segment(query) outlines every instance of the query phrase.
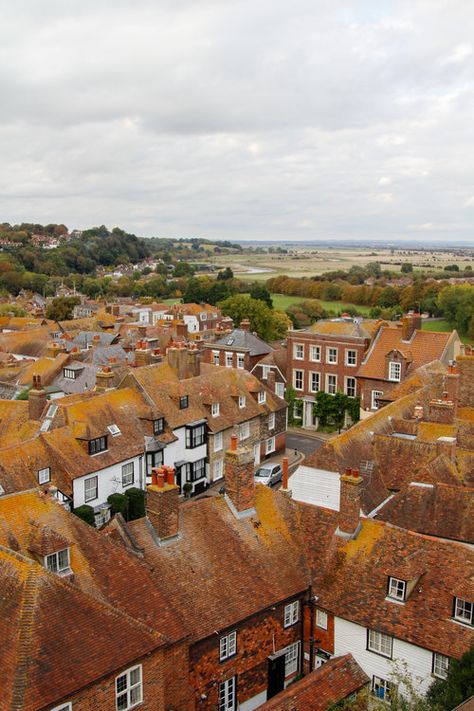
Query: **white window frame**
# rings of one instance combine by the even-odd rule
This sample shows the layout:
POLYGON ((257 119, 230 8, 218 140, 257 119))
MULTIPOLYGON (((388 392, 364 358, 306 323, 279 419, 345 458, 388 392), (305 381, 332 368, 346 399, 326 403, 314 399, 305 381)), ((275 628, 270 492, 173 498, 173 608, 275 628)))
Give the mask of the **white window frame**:
POLYGON ((272 366, 267 365, 263 365, 261 366, 262 370, 262 380, 267 380, 271 367, 272 366))
POLYGON ((216 417, 219 416, 220 412, 220 404, 218 403, 212 403, 211 406, 211 413, 212 417, 216 417))
POLYGON ((269 414, 268 419, 268 429, 271 430, 275 429, 275 413, 273 412, 269 414))
POLYGON ((432 672, 433 676, 437 678, 445 680, 447 678, 450 662, 450 658, 444 655, 434 652, 433 651, 432 672))
POLYGON ((267 455, 275 451, 275 437, 271 437, 266 440, 266 453, 267 455))
POLYGON ((63 377, 66 379, 76 380, 77 371, 74 369, 69 368, 65 367, 63 371, 63 377))
POLYGON ((401 363, 397 361, 390 361, 389 366, 388 379, 392 382, 401 382, 401 363))
POLYGON ((454 619, 466 625, 473 626, 474 622, 474 603, 462 599, 456 596, 454 606, 454 619))
POLYGON ((237 353, 236 358, 236 363, 237 369, 244 369, 245 365, 245 354, 241 353, 237 353))
POLYGON ((234 711, 237 707, 236 700, 237 698, 236 675, 226 680, 219 683, 218 692, 218 711, 234 711))
POLYGON ((214 435, 214 452, 217 452, 222 450, 223 446, 223 436, 222 432, 216 432, 214 435))
POLYGON ((310 371, 309 376, 309 392, 314 393, 315 393, 319 392, 320 386, 321 375, 319 372, 315 371, 310 371), (317 384, 315 388, 314 386, 314 382, 315 378, 317 380, 317 384))
POLYGON ((122 487, 124 488, 129 486, 134 483, 134 461, 122 465, 122 487), (131 474, 131 480, 128 480, 130 477, 131 474))
POLYGON ((84 480, 84 502, 87 503, 90 501, 95 501, 98 497, 98 476, 96 475, 84 480), (95 496, 91 496, 88 492, 88 484, 91 482, 95 482, 95 496))
POLYGON ((219 660, 224 661, 233 656, 237 653, 237 631, 233 631, 220 638, 219 643, 219 660))
POLYGON ((50 711, 72 711, 72 702, 66 702, 66 703, 60 705, 60 706, 55 707, 50 711))
POLYGON ((121 435, 121 431, 119 427, 114 423, 106 427, 112 436, 116 436, 121 435))
POLYGON ((317 345, 310 345, 310 361, 313 362, 321 362, 321 346, 317 345))
POLYGON ((142 665, 140 664, 126 670, 115 678, 115 684, 116 706, 117 711, 127 711, 132 708, 143 702, 143 682, 142 665), (120 691, 118 689, 118 681, 124 677, 126 678, 126 687, 120 691), (133 672, 138 670, 139 674, 139 682, 131 683, 132 679, 131 679, 133 672), (135 696, 133 692, 138 689, 139 693, 139 697, 132 701, 132 695, 135 696), (119 705, 119 701, 125 696, 126 706, 119 705))
POLYGON ((295 624, 299 621, 300 604, 299 600, 297 600, 284 606, 284 627, 286 628, 291 626, 295 624))
POLYGON ((285 394, 285 384, 282 382, 277 381, 275 384, 275 394, 279 397, 283 399, 285 394))
POLYGON ((304 387, 304 370, 299 369, 295 369, 293 372, 293 385, 295 390, 299 391, 303 391, 304 387), (301 380, 301 384, 299 386, 298 383, 299 380, 301 380))
POLYGON ((346 349, 345 352, 345 365, 349 367, 356 367, 357 365, 357 350, 355 349, 346 349), (352 360, 352 354, 354 357, 354 362, 350 362, 351 358, 352 360))
POLYGON ((70 552, 68 547, 54 553, 46 555, 44 559, 44 565, 47 570, 57 575, 62 576, 69 574, 71 572, 70 559, 70 552), (61 556, 61 554, 65 554, 65 556, 61 556))
POLYGON ((220 351, 213 350, 212 353, 212 361, 213 365, 220 365, 220 351))
POLYGON ((396 600, 400 602, 404 602, 406 598, 406 581, 390 576, 389 577, 388 591, 387 596, 390 598, 396 600))
POLYGON ((371 687, 372 693, 375 697, 380 699, 385 702, 390 703, 390 696, 393 692, 396 686, 391 682, 378 676, 374 675, 372 679, 372 685, 371 687), (383 694, 381 695, 377 693, 377 688, 383 690, 383 694))
POLYGON ((224 463, 222 459, 218 460, 213 463, 213 481, 217 481, 223 478, 223 465, 224 463))
POLYGON ((247 420, 246 422, 242 423, 239 428, 239 441, 243 441, 249 438, 250 436, 250 424, 247 420))
POLYGON ((367 633, 367 649, 370 651, 386 658, 392 659, 393 655, 393 637, 389 635, 373 630, 369 629, 367 633))
POLYGON ((347 376, 345 379, 346 383, 345 384, 345 392, 348 397, 356 397, 357 391, 357 382, 355 377, 353 376, 347 376), (352 381, 353 383, 353 388, 350 389, 353 390, 353 394, 349 394, 349 382, 352 381))
POLYGON ((326 374, 326 393, 330 394, 335 395, 337 391, 337 375, 335 374, 326 374), (334 380, 334 386, 330 386, 330 379, 333 378, 334 380), (334 392, 332 392, 330 388, 334 387, 334 392))
POLYGON ((328 629, 328 617, 327 613, 323 610, 322 610, 318 608, 316 609, 315 618, 315 623, 318 628, 326 630, 328 629))
POLYGON ((286 647, 285 656, 285 679, 299 672, 300 650, 300 642, 298 641, 286 647))
POLYGON ((371 392, 371 410, 376 410, 380 409, 380 407, 378 403, 378 398, 384 395, 383 391, 373 390, 371 392))
POLYGON ((266 391, 263 390, 258 392, 258 404, 264 404, 266 401, 266 391))
POLYGON ((301 419, 303 418, 304 406, 302 401, 301 400, 297 400, 294 404, 293 409, 293 418, 296 419, 301 419))
POLYGON ((50 467, 46 467, 39 470, 38 471, 38 483, 41 485, 47 483, 51 481, 51 469, 50 467))
POLYGON ((338 348, 333 346, 327 346, 326 349, 326 361, 327 363, 332 365, 333 364, 337 365, 338 363, 338 348), (333 350, 336 353, 332 353, 333 350))
POLYGON ((246 405, 246 397, 240 395, 238 399, 238 404, 240 409, 244 408, 246 405))
POLYGON ((225 352, 225 366, 228 367, 233 367, 233 361, 234 353, 232 352, 225 352))
POLYGON ((293 355, 295 360, 304 360, 304 344, 302 343, 294 343, 293 346, 293 355))

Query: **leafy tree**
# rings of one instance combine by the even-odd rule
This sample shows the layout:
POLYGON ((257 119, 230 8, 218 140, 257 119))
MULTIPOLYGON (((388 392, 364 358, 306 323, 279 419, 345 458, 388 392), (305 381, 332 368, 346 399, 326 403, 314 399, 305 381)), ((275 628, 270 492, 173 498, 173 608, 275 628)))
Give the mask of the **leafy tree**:
POLYGON ((451 709, 458 705, 467 699, 474 695, 474 645, 459 660, 451 659, 446 680, 435 680, 428 691, 428 699, 435 708, 446 709, 451 709))
POLYGON ((380 306, 385 307, 389 307, 396 306, 399 302, 399 296, 397 291, 394 287, 390 286, 386 286, 382 291, 378 302, 380 306))
POLYGON ((74 306, 80 303, 80 297, 71 297, 61 296, 53 299, 53 301, 47 306, 45 315, 47 319, 58 321, 70 320, 72 318, 74 306))
POLYGON ((194 266, 186 262, 177 262, 174 272, 174 276, 177 278, 183 276, 190 276, 194 275, 195 271, 194 266))
POLYGON ((288 421, 289 425, 293 426, 301 424, 301 420, 295 418, 295 407, 301 406, 302 400, 297 398, 295 389, 291 385, 286 389, 284 397, 288 405, 288 421))
POLYGON ((232 269, 229 267, 227 267, 223 270, 218 272, 217 276, 217 280, 220 281, 226 281, 230 279, 233 279, 234 275, 232 269))
POLYGON ((237 294, 224 300, 220 304, 223 314, 229 316, 233 319, 235 325, 238 326, 242 320, 248 319, 252 330, 257 332, 260 337, 267 342, 284 337, 288 328, 289 321, 285 314, 272 310, 263 302, 241 294, 237 294))
POLYGON ((445 271, 448 271, 459 272, 459 266, 456 264, 452 264, 450 265, 446 265, 444 268, 445 271))
POLYGON ((250 293, 251 298, 265 302, 272 310, 273 307, 273 301, 270 293, 268 289, 265 285, 257 283, 251 288, 250 293))
POLYGON ((401 264, 401 272, 404 273, 409 273, 413 272, 413 264, 408 262, 401 264))

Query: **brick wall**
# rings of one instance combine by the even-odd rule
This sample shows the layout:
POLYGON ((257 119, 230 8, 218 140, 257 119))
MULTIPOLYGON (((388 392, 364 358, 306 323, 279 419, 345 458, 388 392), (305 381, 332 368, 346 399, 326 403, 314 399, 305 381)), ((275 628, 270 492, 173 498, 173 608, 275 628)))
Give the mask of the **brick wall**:
POLYGON ((359 390, 361 401, 361 408, 364 410, 372 410, 372 390, 382 392, 384 396, 387 396, 390 392, 398 383, 375 379, 362 378, 358 378, 359 386, 359 390))

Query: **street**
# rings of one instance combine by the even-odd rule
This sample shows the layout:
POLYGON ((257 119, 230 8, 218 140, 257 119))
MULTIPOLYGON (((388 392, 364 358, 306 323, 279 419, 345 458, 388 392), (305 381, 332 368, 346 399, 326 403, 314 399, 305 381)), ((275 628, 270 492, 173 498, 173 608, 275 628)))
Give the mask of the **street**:
POLYGON ((306 456, 311 454, 322 446, 324 440, 319 440, 312 436, 306 435, 302 433, 298 434, 287 432, 286 445, 288 449, 296 449, 301 452, 306 456))

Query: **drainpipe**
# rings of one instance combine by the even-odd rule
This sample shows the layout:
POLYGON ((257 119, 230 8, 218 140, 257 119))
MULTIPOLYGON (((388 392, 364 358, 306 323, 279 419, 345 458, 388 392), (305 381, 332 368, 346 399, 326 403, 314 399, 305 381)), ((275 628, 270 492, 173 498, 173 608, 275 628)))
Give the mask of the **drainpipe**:
POLYGON ((309 645, 309 672, 313 671, 314 667, 314 627, 315 623, 314 602, 313 596, 312 585, 310 584, 308 588, 308 607, 310 615, 310 622, 309 645))
POLYGON ((300 639, 300 673, 302 677, 305 676, 304 665, 304 629, 305 607, 305 602, 306 601, 302 600, 302 606, 301 604, 302 610, 301 619, 300 626, 301 624, 300 639))

